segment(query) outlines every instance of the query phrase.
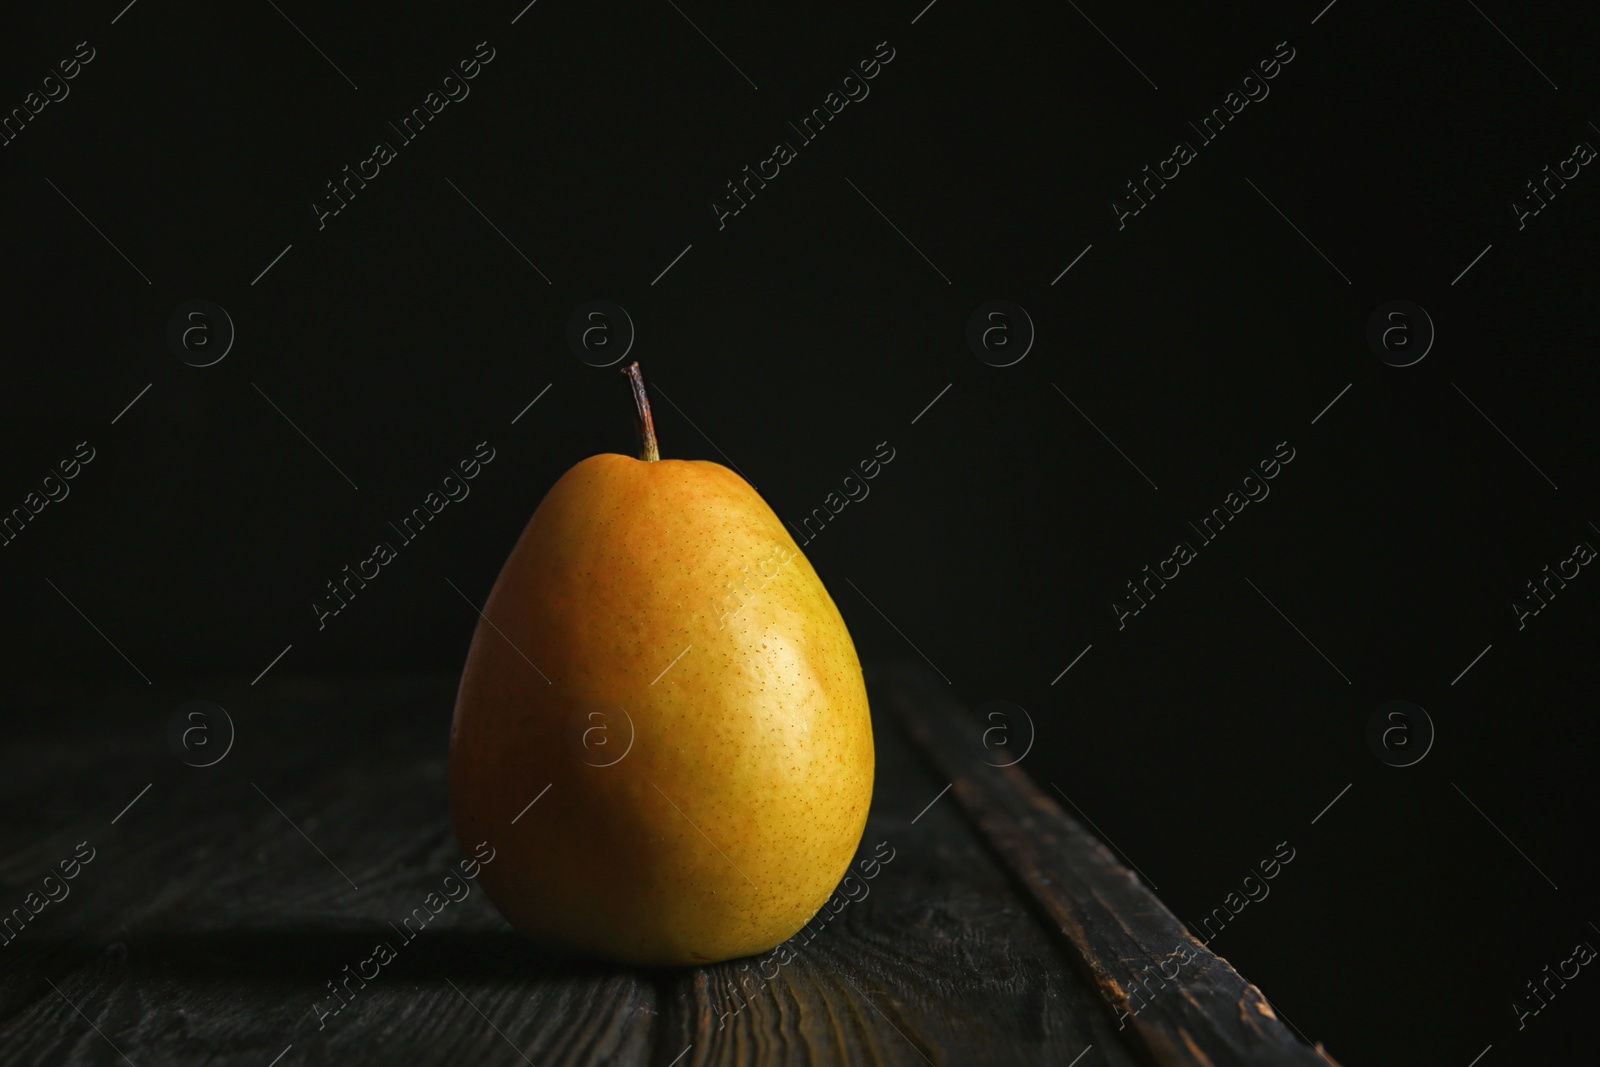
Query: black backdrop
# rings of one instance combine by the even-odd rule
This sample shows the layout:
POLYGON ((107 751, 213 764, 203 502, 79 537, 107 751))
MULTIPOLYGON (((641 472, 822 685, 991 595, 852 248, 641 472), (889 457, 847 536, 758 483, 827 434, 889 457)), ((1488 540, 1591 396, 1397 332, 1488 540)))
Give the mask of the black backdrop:
MULTIPOLYGON (((631 401, 617 369, 587 366, 566 341, 573 309, 599 298, 627 309, 666 455, 732 463, 796 526, 885 441, 895 457, 807 546, 865 656, 924 656, 973 704, 1003 698, 1026 708, 1038 731, 1025 768, 1060 788, 1187 922, 1198 923, 1285 840, 1297 858, 1212 944, 1346 1063, 1549 1063, 1593 1015, 1600 979, 1580 977, 1520 1029, 1513 1002, 1584 940, 1600 945, 1592 874, 1596 584, 1584 567, 1534 616, 1523 584, 1600 540, 1593 473, 1593 240, 1600 196, 1575 144, 1598 146, 1593 13, 1506 5, 1243 4, 1225 10, 911 3, 750 9, 724 3, 353 4, 336 14, 306 6, 113 0, 7 15, 0 106, 28 108, 0 152, 0 225, 6 264, 0 403, 0 509, 59 493, 0 550, 5 674, 210 687, 278 675, 458 669, 481 602, 514 538, 553 479, 592 452, 633 450, 631 401), (311 603, 484 440, 496 459, 321 631, 311 603), (1396 698, 1425 707, 1437 736, 1421 763, 1388 767, 1366 739, 1374 709, 1396 698), (1023 307, 1036 335, 1020 362, 993 367, 967 343, 969 316, 995 298, 1023 307), (1295 456, 1212 544, 1191 531, 1281 441, 1295 456), (479 46, 492 56, 410 143, 391 128, 479 46), (1112 604, 1183 539, 1198 554, 1122 628, 1112 604), (809 144, 792 128, 865 58, 893 55, 809 144), (796 156, 720 226, 713 203, 782 141, 796 156), (320 226, 314 203, 382 140, 396 156, 320 226), (1196 153, 1136 214, 1125 183, 1161 166, 1181 139, 1196 153), (1423 308, 1437 338, 1411 366, 1430 329, 1411 307, 1383 350, 1367 342, 1369 316, 1397 298, 1423 308), (218 363, 228 330, 214 310, 175 349, 168 322, 193 299, 223 307, 236 335, 218 363), (1192 127, 1236 89, 1256 95, 1210 143, 1192 127), (94 456, 64 488, 43 478, 82 443, 94 456), (1525 183, 1573 159, 1536 216, 1525 183), (84 41, 94 56, 70 81, 42 81, 84 41)), ((1030 329, 1013 310, 991 339, 991 362, 1016 356, 1030 329)))

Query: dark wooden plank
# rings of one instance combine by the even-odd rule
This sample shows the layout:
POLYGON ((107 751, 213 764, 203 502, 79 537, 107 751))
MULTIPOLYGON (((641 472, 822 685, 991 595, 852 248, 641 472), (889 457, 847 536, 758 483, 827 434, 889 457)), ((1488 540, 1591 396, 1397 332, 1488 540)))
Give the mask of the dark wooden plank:
POLYGON ((650 1061, 657 996, 654 977, 637 971, 540 958, 477 891, 443 910, 411 941, 393 928, 443 882, 460 858, 446 816, 444 765, 452 678, 340 686, 286 681, 267 693, 225 692, 220 698, 240 722, 236 748, 218 767, 200 770, 179 765, 159 741, 165 715, 189 694, 121 693, 66 739, 56 733, 32 738, 23 752, 50 765, 53 784, 25 771, 0 796, 9 808, 36 802, 48 785, 80 799, 116 779, 114 800, 84 811, 56 803, 18 831, 7 827, 6 855, 32 831, 44 839, 19 849, 26 860, 6 863, 3 890, 22 898, 11 872, 28 872, 84 830, 65 833, 59 822, 97 827, 101 851, 47 926, 31 927, 5 949, 9 1016, 0 1028, 0 1061, 8 1064, 111 1063, 164 1064, 266 1063, 292 1044, 282 1066, 369 1061, 416 1064, 643 1063, 650 1061), (395 958, 337 1015, 320 1020, 314 1006, 335 1004, 327 984, 362 966, 380 940, 395 948, 395 958), (108 819, 152 777, 156 785, 115 828, 108 819))
POLYGON ((308 1009, 318 992, 315 981, 368 954, 376 935, 366 931, 293 935, 274 929, 207 938, 186 933, 176 940, 152 935, 115 945, 95 960, 61 978, 0 1033, 0 1058, 8 1064, 120 1064, 124 1053, 134 1064, 264 1064, 292 1046, 286 1065, 367 1062, 419 1064, 628 1064, 648 1062, 653 1011, 640 997, 637 976, 605 969, 552 968, 498 931, 474 936, 452 931, 418 939, 402 967, 362 990, 343 1016, 319 1032, 308 1009))
MULTIPOLYGON (((206 1063, 266 1064, 291 1045, 281 1065, 361 1062, 620 1065, 849 1062, 895 1064, 1069 1063, 1092 1046, 1091 1064, 1205 1062, 1159 1043, 1185 1034, 1215 1062, 1300 1063, 1261 1054, 1288 1049, 1264 1023, 1256 1045, 1219 1036, 1180 1013, 1174 1031, 1155 1001, 1121 1032, 1110 991, 1130 988, 1131 968, 1188 938, 1152 897, 1126 894, 1133 880, 1051 807, 1005 799, 979 772, 940 773, 903 735, 890 706, 917 707, 908 728, 926 735, 929 707, 953 722, 908 675, 872 675, 879 760, 876 796, 853 881, 798 938, 791 962, 736 961, 698 970, 652 972, 541 957, 476 893, 448 907, 412 942, 394 930, 459 861, 446 814, 445 751, 453 678, 321 683, 285 677, 262 687, 212 690, 238 721, 238 738, 227 760, 204 770, 178 764, 161 738, 168 713, 193 693, 159 689, 7 693, 4 707, 40 724, 19 733, 0 761, 0 803, 19 814, 0 828, 0 891, 16 898, 85 837, 99 850, 71 894, 0 951, 0 1062, 21 1064, 206 1063), (1044 877, 1067 880, 1053 865, 1086 850, 1091 862, 1073 870, 1100 911, 1032 897, 1044 877), (329 988, 367 961, 382 940, 396 956, 334 1016, 329 988), (1034 848, 1040 857, 1018 880, 997 859, 1034 848), (115 827, 110 820, 148 782, 152 788, 115 827), (1106 932, 1115 921, 1129 924, 1120 941, 1106 932), (1078 974, 1086 945, 1096 962, 1078 974), (969 821, 956 798, 982 816, 969 821)), ((1253 1006, 1243 982, 1219 961, 1197 970, 1207 981, 1170 997, 1209 1019, 1208 989, 1232 989, 1234 1010, 1253 1006)))
POLYGON ((693 1045, 682 1062, 697 1067, 714 1064, 1068 1064, 1093 1045, 1095 1067, 1129 1067, 1135 1060, 1118 1046, 1114 1027, 1024 893, 1018 891, 947 795, 933 803, 943 787, 911 749, 894 717, 877 710, 873 718, 878 761, 873 804, 852 881, 824 907, 822 915, 788 943, 794 958, 780 967, 777 954, 705 968, 679 976, 665 1019, 666 1030, 680 1035, 672 1054, 693 1045), (891 851, 893 859, 874 868, 870 861, 891 851))
POLYGON ((1016 766, 998 768, 982 741, 983 726, 920 664, 904 662, 872 671, 870 683, 879 697, 875 707, 892 709, 938 770, 952 782, 955 796, 1002 860, 1055 923, 1129 1045, 1163 1067, 1251 1064, 1266 1067, 1329 1067, 1333 1059, 1304 1043, 1280 1022, 1257 988, 1192 936, 1184 925, 1095 838, 1070 818, 1016 766))

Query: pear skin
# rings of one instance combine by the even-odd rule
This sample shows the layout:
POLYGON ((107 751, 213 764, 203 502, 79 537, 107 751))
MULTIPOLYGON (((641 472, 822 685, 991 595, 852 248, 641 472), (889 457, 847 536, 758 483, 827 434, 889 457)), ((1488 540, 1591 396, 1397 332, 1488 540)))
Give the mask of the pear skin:
POLYGON ((717 463, 598 454, 578 463, 559 479, 540 504, 498 576, 473 637, 459 689, 451 732, 449 779, 452 822, 465 852, 487 840, 495 851, 478 880, 507 921, 548 948, 643 965, 700 964, 763 952, 788 939, 814 916, 846 872, 864 830, 874 779, 874 744, 864 680, 850 634, 826 589, 777 516, 743 478, 717 463))

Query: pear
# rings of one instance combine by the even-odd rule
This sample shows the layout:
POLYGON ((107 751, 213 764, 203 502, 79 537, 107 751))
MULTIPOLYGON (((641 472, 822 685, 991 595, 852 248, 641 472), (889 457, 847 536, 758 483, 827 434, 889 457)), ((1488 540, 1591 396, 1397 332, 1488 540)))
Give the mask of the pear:
POLYGON ((464 853, 487 841, 493 851, 477 877, 510 924, 549 949, 644 965, 700 964, 763 952, 791 937, 815 915, 845 873, 861 840, 874 781, 874 743, 862 670, 847 627, 822 582, 774 512, 744 478, 714 461, 660 460, 642 377, 636 363, 627 367, 639 416, 641 455, 599 454, 577 463, 546 493, 504 565, 484 607, 463 669, 451 730, 449 781, 452 822, 464 853))

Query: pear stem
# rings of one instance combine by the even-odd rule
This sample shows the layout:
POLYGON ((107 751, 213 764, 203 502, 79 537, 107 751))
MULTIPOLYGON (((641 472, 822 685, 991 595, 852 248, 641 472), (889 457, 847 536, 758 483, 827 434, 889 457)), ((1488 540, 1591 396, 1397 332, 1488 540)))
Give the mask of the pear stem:
POLYGON ((637 408, 637 424, 640 446, 639 460, 649 462, 654 462, 660 459, 648 398, 638 363, 634 361, 622 370, 629 378, 637 408))

